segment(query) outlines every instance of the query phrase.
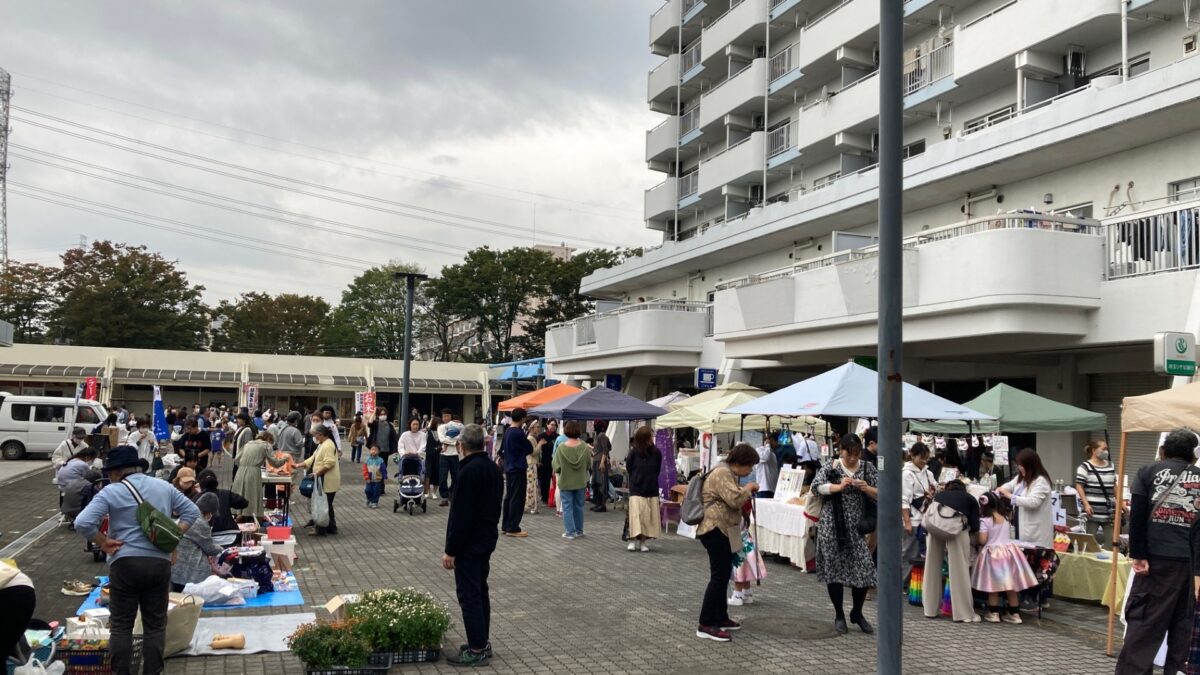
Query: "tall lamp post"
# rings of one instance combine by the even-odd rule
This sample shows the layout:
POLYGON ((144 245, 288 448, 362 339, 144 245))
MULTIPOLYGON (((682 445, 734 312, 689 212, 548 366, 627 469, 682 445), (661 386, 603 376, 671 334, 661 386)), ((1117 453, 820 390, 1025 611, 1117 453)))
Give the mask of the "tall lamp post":
POLYGON ((410 390, 411 348, 413 324, 414 298, 417 283, 428 278, 426 274, 396 271, 392 276, 399 281, 402 277, 405 281, 405 322, 403 356, 403 376, 400 412, 396 417, 403 429, 408 429, 407 420, 410 413, 409 400, 410 390))

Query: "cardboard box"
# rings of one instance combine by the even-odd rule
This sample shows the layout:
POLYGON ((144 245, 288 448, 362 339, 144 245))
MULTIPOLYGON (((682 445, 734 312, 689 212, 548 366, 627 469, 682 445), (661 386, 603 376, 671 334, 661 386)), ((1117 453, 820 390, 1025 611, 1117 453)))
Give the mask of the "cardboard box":
POLYGON ((345 610, 346 606, 358 601, 359 597, 357 594, 342 594, 332 598, 323 606, 334 620, 341 620, 345 619, 345 610))

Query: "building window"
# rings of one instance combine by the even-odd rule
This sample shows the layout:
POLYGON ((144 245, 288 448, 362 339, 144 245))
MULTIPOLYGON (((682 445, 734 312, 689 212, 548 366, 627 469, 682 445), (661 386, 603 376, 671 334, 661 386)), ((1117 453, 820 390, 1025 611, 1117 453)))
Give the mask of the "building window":
MULTIPOLYGON (((1147 53, 1129 58, 1129 77, 1132 78, 1144 74, 1150 70, 1150 54, 1147 53)), ((1114 75, 1120 75, 1121 71, 1121 64, 1119 63, 1095 72, 1088 77, 1093 78, 1114 75)))
POLYGON ((1169 184, 1168 192, 1170 201, 1175 202, 1189 201, 1200 197, 1200 177, 1196 177, 1188 179, 1174 182, 1169 184))
POLYGON ((30 417, 30 410, 31 406, 28 404, 13 404, 11 407, 11 416, 14 421, 29 421, 30 417))
POLYGON ((1055 209, 1053 213, 1080 218, 1085 218, 1089 219, 1093 218, 1094 211, 1092 201, 1086 203, 1078 204, 1059 209, 1055 209))
POLYGON ((1015 111, 1015 105, 1009 105, 982 116, 967 121, 964 126, 964 133, 970 134, 980 130, 1010 119, 1013 115, 1015 111))
POLYGON ((926 148, 926 143, 924 139, 919 140, 904 146, 902 149, 902 161, 924 153, 926 148))

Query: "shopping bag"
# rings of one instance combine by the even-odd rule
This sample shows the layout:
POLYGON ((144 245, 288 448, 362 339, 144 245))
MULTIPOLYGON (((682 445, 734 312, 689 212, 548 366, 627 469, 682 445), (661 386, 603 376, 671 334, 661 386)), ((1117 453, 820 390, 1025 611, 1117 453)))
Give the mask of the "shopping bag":
POLYGON ((47 666, 41 661, 32 657, 26 665, 18 666, 12 671, 14 675, 62 675, 65 671, 65 664, 60 661, 56 661, 47 666))
MULTIPOLYGON (((165 636, 164 657, 169 657, 187 650, 191 642, 205 602, 203 598, 195 594, 173 593, 169 593, 169 600, 172 605, 167 614, 167 622, 165 636)), ((135 621, 133 634, 143 634, 141 613, 139 612, 135 621)))
POLYGON ((548 506, 552 507, 556 507, 556 501, 555 497, 556 491, 556 475, 552 474, 549 493, 548 502, 548 506))
POLYGON ((313 495, 311 501, 311 508, 313 521, 316 527, 323 528, 329 526, 329 512, 328 503, 323 490, 323 479, 317 478, 314 482, 314 486, 313 495))

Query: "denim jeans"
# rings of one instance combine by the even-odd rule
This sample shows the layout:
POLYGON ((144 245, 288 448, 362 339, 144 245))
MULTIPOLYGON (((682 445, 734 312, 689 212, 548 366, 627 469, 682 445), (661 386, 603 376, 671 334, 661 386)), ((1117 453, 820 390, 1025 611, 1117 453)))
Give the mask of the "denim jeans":
POLYGON ((585 490, 581 488, 573 490, 560 490, 560 494, 563 504, 563 520, 566 534, 583 534, 583 507, 585 499, 585 490))
POLYGON ((369 482, 365 484, 365 492, 368 503, 375 504, 379 502, 383 489, 383 484, 382 480, 377 482, 369 482))

